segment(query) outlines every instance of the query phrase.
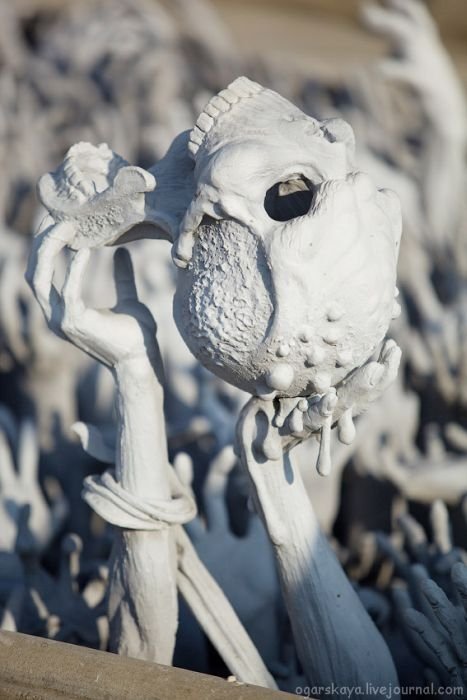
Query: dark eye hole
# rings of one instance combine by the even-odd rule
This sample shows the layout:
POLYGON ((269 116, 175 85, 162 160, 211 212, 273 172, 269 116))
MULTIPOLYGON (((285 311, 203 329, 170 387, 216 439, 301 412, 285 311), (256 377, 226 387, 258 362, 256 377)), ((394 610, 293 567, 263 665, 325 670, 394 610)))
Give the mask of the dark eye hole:
POLYGON ((264 206, 267 213, 271 218, 277 221, 285 221, 302 216, 308 212, 310 208, 316 188, 310 180, 302 175, 297 175, 283 182, 277 182, 267 191, 264 202, 264 206))

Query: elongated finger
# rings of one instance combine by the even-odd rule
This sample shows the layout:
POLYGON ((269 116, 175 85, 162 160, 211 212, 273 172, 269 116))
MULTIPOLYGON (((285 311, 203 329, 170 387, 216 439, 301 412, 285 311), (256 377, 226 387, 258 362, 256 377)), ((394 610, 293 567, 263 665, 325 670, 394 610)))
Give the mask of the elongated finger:
POLYGON ((467 643, 464 637, 463 632, 458 619, 458 613, 443 591, 433 580, 429 579, 422 584, 421 589, 423 595, 424 595, 441 627, 445 629, 449 637, 457 655, 460 660, 467 661, 467 643))
POLYGON ((368 28, 388 38, 399 45, 407 43, 411 38, 411 33, 413 33, 413 26, 406 15, 382 7, 377 5, 369 4, 363 6, 361 12, 361 16, 364 23, 368 28))
POLYGON ((32 420, 26 420, 21 424, 18 451, 18 465, 20 478, 23 484, 31 485, 37 481, 38 466, 39 460, 39 451, 36 428, 32 420))
POLYGON ((229 526, 226 499, 226 492, 228 477, 236 461, 232 446, 227 446, 221 450, 211 463, 208 474, 203 489, 204 506, 209 530, 229 531, 229 526))
POLYGON ((338 389, 338 410, 340 415, 352 407, 353 415, 357 415, 365 407, 369 401, 369 396, 371 396, 382 378, 384 373, 384 367, 379 363, 375 361, 370 361, 358 369, 346 380, 342 384, 338 389))
POLYGON ((425 532, 421 525, 409 514, 404 514, 398 518, 397 523, 403 532, 407 543, 408 548, 412 556, 418 561, 422 563, 426 562, 428 555, 428 544, 425 532))
POLYGON ((104 463, 115 464, 116 458, 115 448, 105 443, 102 433, 96 426, 82 422, 76 422, 71 427, 72 431, 79 437, 82 446, 85 452, 96 459, 104 463))
POLYGON ((446 554, 452 550, 452 545, 449 512, 444 502, 438 499, 432 504, 430 512, 430 519, 433 532, 433 539, 439 552, 446 554))
POLYGON ((90 250, 85 248, 73 254, 73 256, 68 266, 67 272, 62 291, 64 306, 64 319, 65 323, 72 321, 72 319, 83 312, 85 307, 82 297, 83 284, 86 267, 88 263, 90 255, 90 250))
POLYGON ((460 686, 461 682, 456 661, 447 646, 446 642, 440 634, 434 629, 429 621, 423 614, 418 611, 410 608, 402 613, 402 618, 405 631, 409 640, 423 661, 440 673, 446 684, 454 683, 460 686))
POLYGON ((457 423, 448 423, 445 427, 444 435, 451 446, 461 451, 467 451, 467 430, 457 423))
POLYGON ((391 596, 397 615, 399 616, 405 611, 412 608, 412 602, 408 590, 404 587, 398 584, 394 584, 391 589, 391 596))
POLYGON ((385 391, 396 378, 400 364, 402 352, 400 348, 393 339, 387 339, 383 345, 379 361, 384 366, 384 373, 378 385, 378 389, 381 391, 385 391))
POLYGON ((394 565, 398 574, 405 578, 409 568, 407 558, 405 554, 397 549, 389 537, 385 533, 379 532, 375 536, 375 541, 379 552, 388 558, 394 565))
POLYGON ((407 578, 410 588, 411 595, 415 605, 429 620, 434 629, 440 632, 442 631, 438 621, 430 605, 422 591, 425 584, 430 580, 428 572, 425 566, 420 564, 413 564, 410 568, 407 578))
POLYGON ((0 429, 0 492, 8 492, 9 488, 15 484, 17 480, 17 476, 11 451, 11 449, 4 431, 0 429))
POLYGON ((60 297, 53 284, 54 268, 56 257, 72 238, 73 231, 68 223, 50 226, 34 237, 29 257, 26 274, 26 279, 30 285, 39 303, 48 322, 52 320, 53 307, 60 307, 60 297))
POLYGON ((426 323, 424 330, 424 337, 431 354, 438 386, 446 400, 450 403, 457 397, 458 387, 452 374, 451 369, 448 363, 448 355, 445 350, 441 331, 426 323))
POLYGON ((363 411, 384 392, 395 379, 397 375, 401 358, 401 350, 394 340, 388 339, 383 345, 378 362, 370 361, 355 371, 338 389, 338 414, 340 415, 351 407, 355 416, 363 411))
POLYGON ((308 432, 317 432, 333 414, 337 404, 338 400, 335 389, 333 387, 317 401, 313 401, 309 406, 308 410, 303 414, 304 426, 308 432))
POLYGON ((385 0, 386 5, 394 8, 411 19, 413 23, 427 30, 434 31, 436 26, 430 13, 424 4, 418 0, 385 0))
POLYGON ((133 265, 129 251, 124 248, 118 248, 114 255, 113 261, 114 263, 114 275, 117 298, 117 304, 130 300, 137 300, 138 298, 133 265))
POLYGON ((189 454, 181 451, 177 453, 174 459, 173 467, 182 484, 191 491, 194 475, 193 466, 193 462, 189 454))
POLYGON ((28 349, 26 344, 22 335, 22 327, 20 301, 25 299, 20 285, 24 285, 24 282, 18 278, 18 264, 16 260, 10 260, 6 259, 3 262, 0 272, 0 308, 1 328, 7 346, 17 360, 24 361, 27 357, 28 349))
MULTIPOLYGON (((173 464, 173 468, 182 485, 187 489, 193 499, 196 500, 192 487, 193 479, 194 475, 192 458, 187 453, 183 452, 179 452, 175 457, 173 464)), ((190 538, 195 543, 201 540, 206 533, 206 528, 198 514, 197 516, 187 523, 183 525, 190 538)))
POLYGON ((451 573, 451 579, 459 601, 463 608, 465 616, 467 616, 467 566, 461 562, 457 562, 452 566, 451 573))

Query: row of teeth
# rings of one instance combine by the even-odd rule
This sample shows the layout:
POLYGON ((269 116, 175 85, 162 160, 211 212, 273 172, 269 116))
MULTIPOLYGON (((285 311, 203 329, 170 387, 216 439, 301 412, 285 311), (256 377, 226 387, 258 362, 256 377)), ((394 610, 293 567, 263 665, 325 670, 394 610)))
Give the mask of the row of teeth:
POLYGON ((227 88, 222 90, 209 101, 199 116, 194 127, 191 132, 188 147, 190 153, 195 157, 206 135, 210 131, 219 115, 229 111, 235 104, 241 100, 252 97, 258 94, 264 90, 262 86, 252 81, 245 77, 239 77, 230 84, 227 88))

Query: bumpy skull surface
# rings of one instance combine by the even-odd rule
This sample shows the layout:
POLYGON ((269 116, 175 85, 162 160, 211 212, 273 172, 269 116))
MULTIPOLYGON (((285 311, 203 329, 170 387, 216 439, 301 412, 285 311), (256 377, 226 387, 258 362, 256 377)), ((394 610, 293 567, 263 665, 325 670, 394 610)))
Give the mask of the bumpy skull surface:
POLYGON ((353 160, 353 137, 350 127, 339 119, 321 123, 309 117, 279 95, 241 77, 209 102, 191 133, 188 147, 193 158, 196 192, 182 222, 174 250, 174 259, 181 268, 174 303, 175 322, 192 352, 209 370, 248 392, 261 395, 296 396, 325 392, 370 357, 385 335, 394 310, 396 268, 402 221, 396 196, 388 191, 378 191, 368 176, 355 171, 353 160))

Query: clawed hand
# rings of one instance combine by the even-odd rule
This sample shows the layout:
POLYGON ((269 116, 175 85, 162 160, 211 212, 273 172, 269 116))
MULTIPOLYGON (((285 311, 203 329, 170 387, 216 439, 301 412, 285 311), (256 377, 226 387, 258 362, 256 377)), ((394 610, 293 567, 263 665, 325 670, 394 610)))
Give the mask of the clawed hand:
POLYGON ((344 442, 351 442, 353 438, 352 418, 366 410, 370 404, 378 398, 396 378, 400 362, 401 352, 394 340, 385 340, 378 361, 371 360, 353 372, 336 388, 332 388, 323 395, 300 400, 290 412, 281 429, 283 437, 283 448, 287 450, 320 431, 327 422, 338 423, 339 438, 344 442))
POLYGON ((149 310, 138 299, 130 253, 122 248, 117 250, 114 256, 114 275, 117 298, 117 304, 111 309, 94 309, 86 307, 82 296, 86 267, 90 254, 90 249, 84 248, 73 254, 69 263, 65 281, 60 294, 53 283, 55 255, 50 250, 37 258, 33 250, 34 261, 30 263, 30 268, 34 268, 34 274, 27 278, 31 281, 33 289, 53 331, 58 335, 65 338, 91 356, 109 367, 113 367, 123 361, 147 356, 154 361, 159 360, 159 351, 156 339, 156 324, 149 310))
POLYGON ((395 57, 384 59, 379 65, 380 72, 387 78, 401 81, 416 89, 427 111, 436 121, 444 119, 446 114, 450 114, 449 129, 459 128, 465 131, 465 124, 452 125, 452 117, 465 114, 465 103, 462 89, 450 60, 440 40, 436 24, 424 4, 418 0, 386 0, 384 5, 372 4, 364 6, 362 14, 365 24, 372 30, 388 38, 395 57))

